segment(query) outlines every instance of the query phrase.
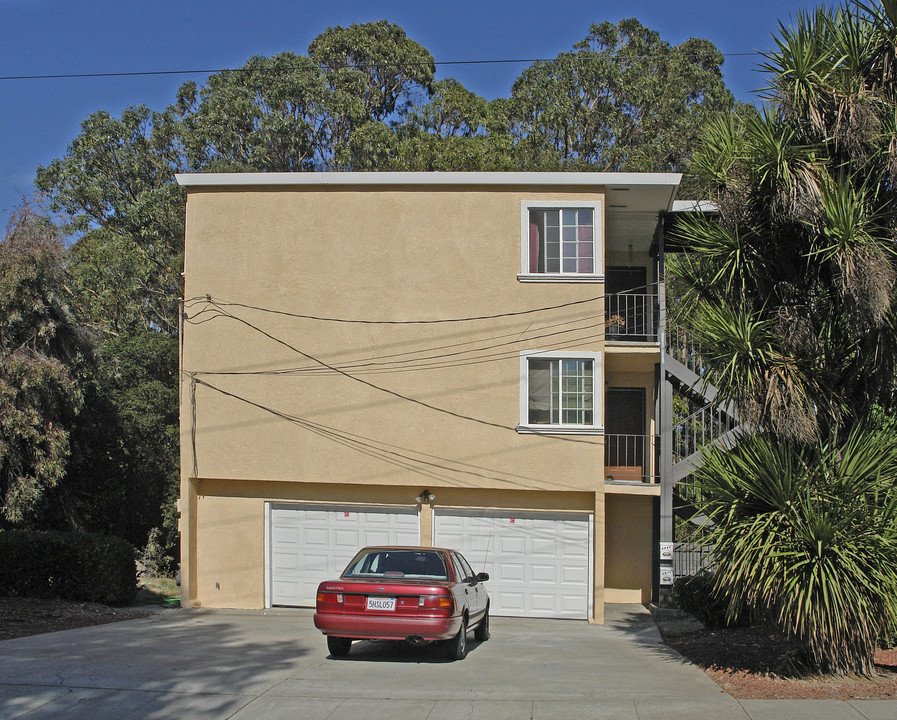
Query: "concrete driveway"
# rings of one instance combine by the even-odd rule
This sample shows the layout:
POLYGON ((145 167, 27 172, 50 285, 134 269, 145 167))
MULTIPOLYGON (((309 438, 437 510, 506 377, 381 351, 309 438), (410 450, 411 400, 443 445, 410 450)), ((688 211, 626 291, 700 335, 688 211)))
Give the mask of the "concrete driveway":
POLYGON ((481 644, 473 641, 466 661, 448 663, 436 647, 415 648, 393 643, 356 643, 348 659, 330 659, 324 639, 313 627, 311 610, 240 611, 174 610, 150 618, 0 642, 0 718, 120 719, 125 718, 273 719, 462 718, 610 718, 648 720, 808 717, 890 719, 897 716, 897 700, 861 703, 765 701, 737 701, 724 694, 708 677, 662 645, 651 616, 640 606, 616 606, 604 627, 573 621, 493 618, 491 640, 481 644))

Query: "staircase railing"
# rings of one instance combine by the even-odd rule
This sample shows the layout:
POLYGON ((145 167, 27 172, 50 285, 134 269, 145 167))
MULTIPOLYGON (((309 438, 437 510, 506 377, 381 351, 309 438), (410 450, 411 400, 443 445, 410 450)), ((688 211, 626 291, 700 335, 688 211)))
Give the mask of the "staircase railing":
POLYGON ((737 420, 717 406, 708 403, 674 425, 673 430, 673 463, 678 462, 698 452, 701 447, 709 444, 719 439, 724 435, 734 430, 739 424, 737 420))
POLYGON ((676 324, 668 318, 666 332, 666 353, 699 376, 703 376, 705 369, 702 347, 698 340, 687 330, 676 324))

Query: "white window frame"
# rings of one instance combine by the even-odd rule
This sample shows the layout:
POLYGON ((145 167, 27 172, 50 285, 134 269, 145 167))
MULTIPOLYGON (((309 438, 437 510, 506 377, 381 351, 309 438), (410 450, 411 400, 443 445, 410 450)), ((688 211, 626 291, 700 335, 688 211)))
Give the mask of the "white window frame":
POLYGON ((604 250, 602 201, 551 201, 523 200, 521 204, 521 270, 517 277, 520 282, 604 282, 604 250), (589 209, 593 211, 593 273, 560 272, 556 273, 530 273, 529 242, 529 216, 532 209, 589 209))
POLYGON ((604 435, 603 419, 603 392, 604 382, 602 352, 576 351, 522 351, 520 355, 519 406, 519 424, 516 428, 518 433, 547 434, 604 435), (529 359, 587 360, 591 360, 593 364, 592 390, 593 394, 592 399, 593 421, 591 425, 577 424, 530 424, 529 419, 529 359))

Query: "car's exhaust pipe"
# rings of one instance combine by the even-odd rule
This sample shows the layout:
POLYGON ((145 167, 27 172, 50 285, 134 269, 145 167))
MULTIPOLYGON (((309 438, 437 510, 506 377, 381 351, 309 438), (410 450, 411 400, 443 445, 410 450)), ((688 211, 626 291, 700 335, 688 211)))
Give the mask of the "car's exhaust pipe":
POLYGON ((429 644, 430 641, 424 639, 420 636, 408 636, 405 640, 407 643, 413 646, 420 646, 429 644))

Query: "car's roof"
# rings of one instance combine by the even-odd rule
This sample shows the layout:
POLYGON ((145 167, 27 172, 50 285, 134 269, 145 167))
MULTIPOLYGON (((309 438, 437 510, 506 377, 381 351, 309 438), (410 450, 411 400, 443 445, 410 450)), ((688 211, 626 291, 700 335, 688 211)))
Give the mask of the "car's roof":
POLYGON ((372 551, 395 550, 420 551, 452 552, 453 550, 446 548, 414 546, 370 546, 359 549, 359 552, 372 551))

